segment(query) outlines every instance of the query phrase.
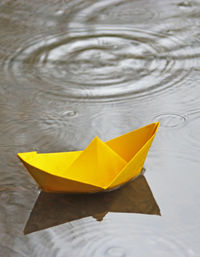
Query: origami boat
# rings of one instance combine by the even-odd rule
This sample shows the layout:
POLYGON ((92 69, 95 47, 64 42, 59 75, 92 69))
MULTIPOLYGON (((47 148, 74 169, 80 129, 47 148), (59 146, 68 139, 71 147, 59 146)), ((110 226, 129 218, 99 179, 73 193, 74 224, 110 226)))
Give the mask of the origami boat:
POLYGON ((31 175, 41 188, 42 190, 47 192, 86 193, 97 192, 114 189, 127 182, 140 174, 142 170, 148 152, 159 126, 159 122, 156 122, 113 139, 103 143, 98 137, 94 138, 84 151, 63 152, 57 153, 42 153, 32 152, 18 153, 18 156, 31 175))

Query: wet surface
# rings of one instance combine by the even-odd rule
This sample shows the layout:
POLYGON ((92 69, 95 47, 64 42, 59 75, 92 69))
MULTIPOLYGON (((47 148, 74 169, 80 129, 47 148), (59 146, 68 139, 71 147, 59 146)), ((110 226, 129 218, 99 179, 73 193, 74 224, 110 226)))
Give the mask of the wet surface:
POLYGON ((143 214, 153 214, 160 215, 160 211, 158 205, 157 205, 150 189, 143 175, 141 175, 135 180, 119 189, 110 192, 94 194, 53 194, 41 192, 37 200, 23 232, 26 234, 57 225, 86 217, 92 216, 101 221, 108 212, 142 213, 143 214))
POLYGON ((147 1, 139 0, 85 1, 77 0, 71 1, 51 0, 45 1, 1 0, 0 5, 0 162, 0 257, 39 257, 43 256, 62 257, 66 256, 87 257, 119 257, 146 256, 147 251, 151 256, 197 257, 200 251, 199 240, 200 218, 199 162, 200 138, 199 134, 200 116, 199 86, 200 78, 200 34, 199 30, 200 20, 200 1, 147 1), (162 122, 145 164, 146 170, 145 176, 153 194, 161 210, 162 216, 131 213, 121 213, 109 212, 101 222, 90 216, 25 235, 23 231, 40 193, 39 189, 20 163, 16 156, 18 152, 28 151, 51 152, 83 149, 96 135, 105 141, 157 120, 162 122))

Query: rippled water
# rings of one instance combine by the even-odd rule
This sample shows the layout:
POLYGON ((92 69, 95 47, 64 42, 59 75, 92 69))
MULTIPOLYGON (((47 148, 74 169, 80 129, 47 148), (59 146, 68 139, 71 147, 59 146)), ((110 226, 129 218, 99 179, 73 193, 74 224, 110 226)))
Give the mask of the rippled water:
POLYGON ((157 256, 198 257, 200 251, 199 240, 200 218, 199 164, 200 138, 199 134, 200 118, 200 31, 200 0, 195 1, 121 0, 84 0, 48 0, 44 1, 2 0, 0 4, 0 161, 0 175, 0 257, 39 257, 43 256, 56 257, 132 257, 157 256), (154 214, 158 214, 160 208, 162 216, 144 214, 152 212, 150 202, 143 191, 145 205, 148 212, 139 204, 129 214, 124 210, 112 208, 102 209, 104 216, 104 211, 110 211, 100 223, 91 212, 87 213, 70 223, 63 213, 67 210, 59 202, 67 204, 67 199, 44 198, 35 184, 16 157, 16 153, 26 151, 53 152, 83 149, 97 135, 103 140, 108 140, 153 121, 161 121, 161 125, 145 164, 145 176, 150 188, 159 207, 154 214), (35 233, 24 235, 24 228, 29 225, 35 233), (58 208, 60 217, 56 217, 55 209, 58 208), (50 211, 41 207, 49 205, 50 211))

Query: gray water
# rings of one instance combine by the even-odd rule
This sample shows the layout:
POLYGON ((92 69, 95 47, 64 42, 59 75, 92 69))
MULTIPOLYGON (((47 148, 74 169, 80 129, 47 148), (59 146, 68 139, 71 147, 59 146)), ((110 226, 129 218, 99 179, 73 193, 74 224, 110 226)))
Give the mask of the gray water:
MULTIPOLYGON (((0 257, 144 257, 148 256, 159 257, 198 257, 200 253, 200 211, 199 166, 200 136, 199 132, 200 120, 200 29, 200 1, 159 0, 100 0, 96 1, 86 0, 37 0, 31 1, 15 0, 0 0, 0 7, 0 231, 0 257), (35 232, 24 235, 24 229, 34 209, 34 205, 41 197, 40 190, 16 157, 16 153, 25 151, 56 152, 84 149, 95 136, 99 136, 102 140, 107 140, 155 121, 160 121, 161 125, 145 163, 145 177, 157 203, 157 211, 149 213, 142 210, 129 213, 123 212, 109 212, 101 222, 91 216, 68 222, 63 220, 45 228, 35 228, 35 232), (159 207, 162 215, 149 215, 145 214, 159 214, 159 207)), ((37 225, 49 220, 48 211, 43 218, 38 214, 37 225)), ((49 209, 57 211, 55 205, 51 202, 49 209)))

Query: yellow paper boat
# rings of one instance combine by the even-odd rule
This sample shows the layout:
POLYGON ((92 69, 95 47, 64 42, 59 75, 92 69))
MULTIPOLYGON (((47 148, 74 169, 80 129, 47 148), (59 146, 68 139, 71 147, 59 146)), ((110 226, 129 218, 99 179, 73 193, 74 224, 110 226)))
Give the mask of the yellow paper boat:
POLYGON ((18 156, 32 176, 42 189, 43 191, 50 192, 83 193, 98 192, 107 190, 111 190, 125 183, 140 174, 148 152, 159 126, 159 122, 156 122, 103 143, 98 137, 94 138, 84 151, 79 151, 55 153, 42 153, 32 152, 18 153, 18 156))

